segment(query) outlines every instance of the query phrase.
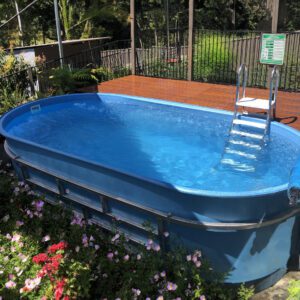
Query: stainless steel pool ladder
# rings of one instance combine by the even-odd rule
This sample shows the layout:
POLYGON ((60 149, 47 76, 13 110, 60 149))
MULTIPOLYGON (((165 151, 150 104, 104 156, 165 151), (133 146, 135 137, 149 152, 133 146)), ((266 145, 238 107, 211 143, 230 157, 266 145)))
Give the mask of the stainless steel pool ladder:
POLYGON ((255 171, 254 163, 250 163, 256 159, 257 159, 258 151, 261 150, 266 142, 270 132, 270 125, 271 119, 274 119, 276 114, 276 102, 279 80, 279 69, 275 66, 272 71, 270 81, 269 99, 265 99, 246 97, 246 89, 248 74, 246 65, 242 64, 239 68, 237 74, 237 80, 235 104, 234 113, 228 138, 225 145, 221 160, 222 164, 231 166, 242 171, 255 171), (245 108, 264 110, 265 114, 250 113, 244 109, 245 108), (240 97, 241 80, 242 76, 242 97, 240 97), (244 110, 240 114, 239 111, 240 108, 244 110), (240 158, 242 158, 242 163, 240 158))

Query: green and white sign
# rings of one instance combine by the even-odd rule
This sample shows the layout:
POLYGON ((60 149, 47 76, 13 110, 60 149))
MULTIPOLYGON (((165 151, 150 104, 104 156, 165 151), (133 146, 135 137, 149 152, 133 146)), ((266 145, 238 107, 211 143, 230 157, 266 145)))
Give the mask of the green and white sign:
POLYGON ((282 65, 283 63, 285 50, 286 36, 285 34, 262 34, 261 41, 260 63, 265 64, 278 65, 282 65))

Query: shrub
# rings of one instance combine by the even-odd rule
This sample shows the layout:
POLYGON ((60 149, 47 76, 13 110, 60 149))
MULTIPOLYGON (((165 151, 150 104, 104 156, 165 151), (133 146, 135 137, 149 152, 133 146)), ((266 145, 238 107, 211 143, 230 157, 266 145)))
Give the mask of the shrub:
POLYGON ((30 83, 26 69, 30 66, 25 63, 23 59, 18 57, 14 56, 12 52, 8 53, 0 48, 0 114, 1 114, 23 102, 24 101, 29 98, 29 91, 30 83))
MULTIPOLYGON (((194 48, 194 58, 193 79, 208 82, 212 82, 216 81, 223 82, 228 82, 230 83, 234 81, 236 75, 233 62, 234 62, 234 56, 230 49, 233 45, 224 43, 220 37, 213 34, 209 35, 201 36, 195 41, 194 48)), ((232 43, 232 41, 227 41, 227 43, 232 43)))
POLYGON ((49 80, 50 86, 51 86, 53 90, 53 94, 64 94, 73 92, 75 89, 75 81, 72 75, 72 72, 67 68, 58 68, 56 69, 52 69, 50 73, 49 80))

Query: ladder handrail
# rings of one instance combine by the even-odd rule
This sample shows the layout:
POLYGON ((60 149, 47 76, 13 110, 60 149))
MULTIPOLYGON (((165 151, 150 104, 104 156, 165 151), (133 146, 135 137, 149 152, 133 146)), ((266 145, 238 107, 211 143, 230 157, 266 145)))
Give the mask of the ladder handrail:
POLYGON ((279 70, 277 66, 274 66, 271 75, 270 83, 269 100, 269 104, 271 107, 272 101, 274 101, 274 105, 276 105, 276 100, 278 91, 279 81, 280 73, 279 75, 279 70), (275 86, 274 84, 275 81, 275 86))
POLYGON ((240 79, 242 74, 243 76, 243 83, 242 88, 243 86, 242 92, 242 96, 244 99, 245 95, 245 90, 247 82, 248 73, 247 66, 246 64, 241 64, 237 72, 237 77, 236 94, 236 101, 237 103, 239 99, 240 85, 240 79))

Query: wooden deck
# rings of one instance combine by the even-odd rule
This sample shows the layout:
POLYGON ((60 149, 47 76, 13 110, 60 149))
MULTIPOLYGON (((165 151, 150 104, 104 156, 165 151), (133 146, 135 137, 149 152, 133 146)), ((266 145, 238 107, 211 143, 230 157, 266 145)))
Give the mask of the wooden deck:
MULTIPOLYGON (((162 99, 186 103, 227 110, 233 110, 234 106, 235 86, 182 81, 178 80, 162 79, 138 76, 129 76, 102 83, 98 88, 100 92, 117 93, 162 99)), ((279 91, 277 101, 277 121, 292 126, 300 131, 300 93, 292 93, 279 91)), ((248 88, 246 91, 247 96, 264 98, 268 98, 267 91, 262 89, 248 88)))

